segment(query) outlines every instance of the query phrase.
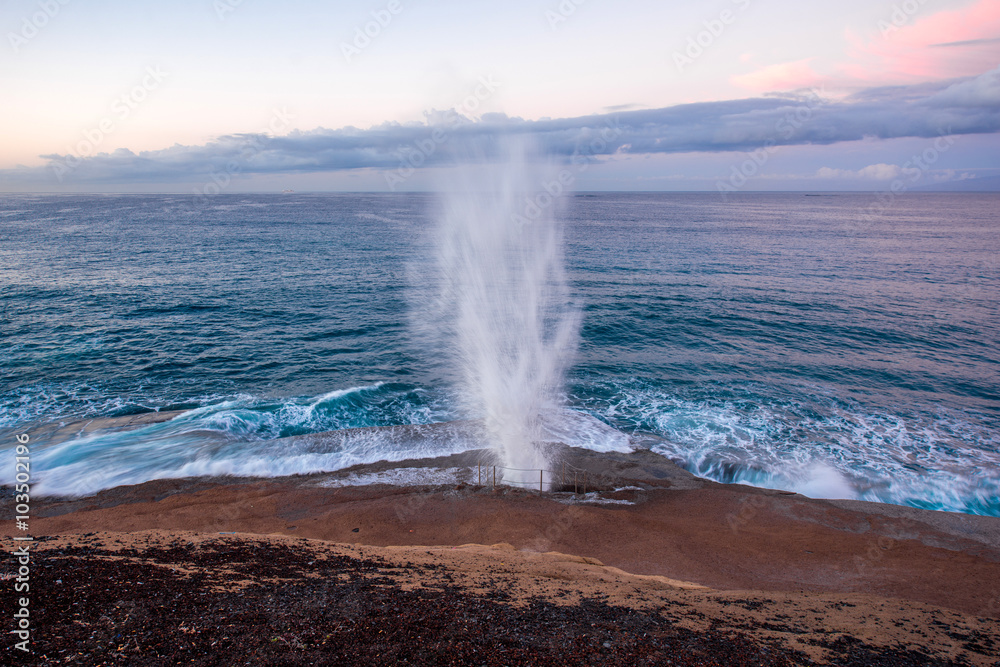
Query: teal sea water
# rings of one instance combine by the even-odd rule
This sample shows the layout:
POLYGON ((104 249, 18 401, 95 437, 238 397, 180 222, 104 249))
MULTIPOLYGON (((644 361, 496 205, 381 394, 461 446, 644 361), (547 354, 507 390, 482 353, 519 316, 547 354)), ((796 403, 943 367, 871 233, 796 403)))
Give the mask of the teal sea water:
MULTIPOLYGON (((580 347, 564 388, 566 404, 579 416, 578 445, 619 449, 623 440, 606 436, 613 428, 706 478, 796 490, 815 497, 845 497, 1000 516, 1000 196, 988 194, 910 194, 901 196, 876 220, 865 217, 872 195, 715 194, 587 194, 568 198, 560 210, 570 291, 583 312, 580 347)), ((409 447, 405 442, 374 436, 326 451, 298 450, 278 438, 354 427, 422 424, 458 419, 460 400, 437 356, 419 337, 421 280, 429 280, 436 201, 432 195, 217 195, 201 206, 182 195, 4 195, 0 203, 0 451, 12 450, 15 434, 45 423, 177 409, 190 410, 179 419, 123 433, 87 435, 59 443, 32 442, 32 470, 36 492, 76 494, 161 477, 212 474, 274 475, 335 469, 365 461, 436 455, 475 444, 459 441, 409 447)), ((13 482, 13 458, 0 469, 0 483, 13 482)))

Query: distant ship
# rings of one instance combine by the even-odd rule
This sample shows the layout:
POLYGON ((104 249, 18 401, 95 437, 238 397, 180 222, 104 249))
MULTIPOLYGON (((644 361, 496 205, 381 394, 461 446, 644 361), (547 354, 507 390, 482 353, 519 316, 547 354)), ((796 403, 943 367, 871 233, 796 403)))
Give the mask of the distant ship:
POLYGON ((291 189, 286 189, 282 190, 282 193, 294 193, 295 191, 291 189))

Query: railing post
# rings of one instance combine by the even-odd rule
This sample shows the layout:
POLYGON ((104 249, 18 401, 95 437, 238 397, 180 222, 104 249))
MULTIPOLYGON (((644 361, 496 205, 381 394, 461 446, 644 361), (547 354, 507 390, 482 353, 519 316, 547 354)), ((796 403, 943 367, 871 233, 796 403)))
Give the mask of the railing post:
POLYGON ((496 466, 493 466, 493 486, 495 489, 496 483, 496 466))
POLYGON ((541 494, 543 491, 543 470, 540 470, 540 483, 539 490, 541 494))

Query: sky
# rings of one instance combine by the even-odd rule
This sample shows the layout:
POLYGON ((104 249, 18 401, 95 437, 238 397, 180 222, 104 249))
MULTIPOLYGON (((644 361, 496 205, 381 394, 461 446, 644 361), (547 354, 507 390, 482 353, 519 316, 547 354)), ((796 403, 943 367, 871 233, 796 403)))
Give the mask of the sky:
POLYGON ((131 192, 404 191, 429 189, 471 150, 487 157, 503 137, 519 137, 568 175, 567 183, 577 190, 665 190, 676 191, 997 189, 1000 182, 1000 0, 841 0, 836 3, 747 0, 692 2, 609 0, 380 0, 349 2, 238 0, 90 0, 7 0, 0 14, 0 192, 131 192))

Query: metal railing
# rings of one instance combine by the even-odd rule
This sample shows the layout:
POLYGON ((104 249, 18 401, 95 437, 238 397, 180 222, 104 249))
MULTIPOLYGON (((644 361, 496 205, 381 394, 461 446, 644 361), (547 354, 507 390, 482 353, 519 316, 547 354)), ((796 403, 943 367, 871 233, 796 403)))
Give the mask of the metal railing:
POLYGON ((572 475, 572 485, 575 493, 580 493, 580 488, 585 495, 589 476, 588 471, 563 463, 559 472, 543 469, 520 469, 477 462, 477 472, 478 486, 483 486, 483 477, 485 473, 487 483, 495 488, 497 484, 497 470, 501 470, 500 485, 513 485, 534 488, 534 481, 527 481, 505 480, 502 471, 528 472, 526 473, 538 472, 538 489, 540 493, 544 492, 545 474, 549 474, 550 484, 558 478, 560 482, 560 487, 564 489, 568 487, 567 469, 572 475))

